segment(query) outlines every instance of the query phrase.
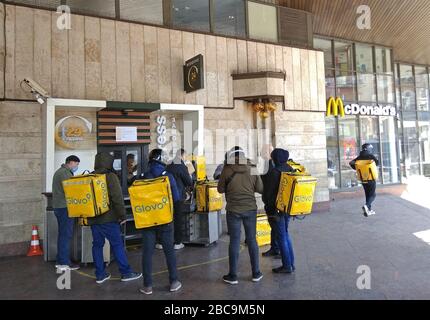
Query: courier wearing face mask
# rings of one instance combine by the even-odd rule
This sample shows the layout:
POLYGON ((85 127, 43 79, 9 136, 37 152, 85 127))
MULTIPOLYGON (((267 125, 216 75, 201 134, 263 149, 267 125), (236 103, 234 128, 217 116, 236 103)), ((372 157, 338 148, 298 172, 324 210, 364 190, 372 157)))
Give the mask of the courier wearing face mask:
POLYGON ((74 220, 68 217, 66 201, 62 182, 69 179, 78 171, 80 160, 77 156, 72 155, 72 156, 67 157, 66 161, 55 173, 53 177, 52 189, 54 213, 58 221, 58 236, 57 259, 56 267, 61 270, 75 270, 79 268, 79 266, 71 264, 70 255, 70 243, 73 233, 74 220))

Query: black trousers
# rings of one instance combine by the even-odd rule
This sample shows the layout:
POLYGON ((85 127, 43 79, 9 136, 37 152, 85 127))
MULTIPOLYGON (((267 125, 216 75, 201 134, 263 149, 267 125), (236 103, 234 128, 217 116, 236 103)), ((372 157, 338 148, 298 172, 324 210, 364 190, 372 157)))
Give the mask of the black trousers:
POLYGON ((183 234, 184 216, 183 211, 184 205, 184 201, 183 200, 175 202, 174 207, 174 243, 177 244, 181 244, 183 240, 183 234))
POLYGON ((363 183, 363 187, 365 192, 366 202, 366 206, 371 210, 372 203, 373 203, 376 198, 376 181, 370 181, 366 183, 363 183))

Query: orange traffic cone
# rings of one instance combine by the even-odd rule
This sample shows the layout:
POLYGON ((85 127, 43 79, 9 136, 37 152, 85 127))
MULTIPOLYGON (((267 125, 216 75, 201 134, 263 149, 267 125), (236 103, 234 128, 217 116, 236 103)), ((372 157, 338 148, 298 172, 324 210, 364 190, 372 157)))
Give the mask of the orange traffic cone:
POLYGON ((32 229, 32 233, 31 244, 27 254, 28 257, 33 256, 39 256, 43 255, 43 251, 40 245, 37 226, 33 226, 32 229))

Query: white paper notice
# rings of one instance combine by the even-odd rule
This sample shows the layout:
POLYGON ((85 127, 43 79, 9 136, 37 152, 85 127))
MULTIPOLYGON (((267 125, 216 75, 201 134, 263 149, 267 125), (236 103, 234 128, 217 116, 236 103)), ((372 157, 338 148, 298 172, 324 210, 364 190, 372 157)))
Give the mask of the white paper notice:
POLYGON ((116 141, 119 142, 137 142, 137 127, 116 127, 116 141))

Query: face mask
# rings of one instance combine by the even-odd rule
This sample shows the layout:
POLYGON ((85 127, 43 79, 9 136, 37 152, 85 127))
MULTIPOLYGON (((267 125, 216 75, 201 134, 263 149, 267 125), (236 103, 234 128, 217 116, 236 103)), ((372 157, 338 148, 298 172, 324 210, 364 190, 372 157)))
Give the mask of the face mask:
POLYGON ((78 171, 79 167, 77 166, 73 168, 70 170, 74 173, 76 173, 78 171))

